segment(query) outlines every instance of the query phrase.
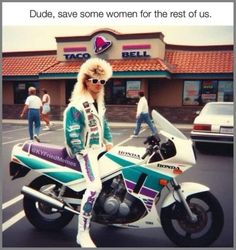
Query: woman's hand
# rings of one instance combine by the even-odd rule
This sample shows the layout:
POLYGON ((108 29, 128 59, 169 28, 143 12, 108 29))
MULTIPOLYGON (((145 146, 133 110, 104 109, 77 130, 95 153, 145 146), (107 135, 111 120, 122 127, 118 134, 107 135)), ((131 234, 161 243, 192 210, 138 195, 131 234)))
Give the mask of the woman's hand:
POLYGON ((107 151, 111 150, 113 146, 112 144, 107 144, 105 145, 106 151, 107 151))

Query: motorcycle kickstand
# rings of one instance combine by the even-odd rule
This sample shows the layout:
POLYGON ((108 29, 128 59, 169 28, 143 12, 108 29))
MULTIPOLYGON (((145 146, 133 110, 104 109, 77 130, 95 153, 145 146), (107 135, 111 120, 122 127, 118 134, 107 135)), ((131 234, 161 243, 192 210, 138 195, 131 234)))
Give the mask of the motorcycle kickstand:
POLYGON ((186 210, 191 222, 194 223, 198 220, 197 215, 192 212, 185 198, 181 189, 181 187, 175 179, 174 178, 171 182, 172 185, 174 189, 175 190, 179 197, 181 202, 186 210))

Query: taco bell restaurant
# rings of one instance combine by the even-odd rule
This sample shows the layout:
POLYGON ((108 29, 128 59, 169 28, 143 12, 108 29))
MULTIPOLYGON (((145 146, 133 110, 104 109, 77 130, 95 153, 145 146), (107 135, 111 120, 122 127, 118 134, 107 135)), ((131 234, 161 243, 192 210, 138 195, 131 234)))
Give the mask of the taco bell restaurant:
POLYGON ((84 36, 60 37, 55 38, 57 50, 41 51, 3 52, 3 84, 2 88, 3 104, 3 119, 18 119, 28 93, 28 87, 35 86, 40 96, 40 89, 46 88, 51 97, 51 105, 52 109, 51 116, 52 120, 62 119, 64 110, 67 105, 81 65, 87 58, 98 57, 109 61, 113 68, 113 76, 105 86, 105 97, 108 121, 134 122, 136 111, 139 91, 143 90, 148 101, 150 109, 155 109, 173 123, 192 123, 195 116, 195 111, 200 110, 204 104, 210 101, 233 101, 233 45, 194 46, 167 44, 164 40, 164 34, 160 32, 125 34, 109 29, 101 29, 84 36))

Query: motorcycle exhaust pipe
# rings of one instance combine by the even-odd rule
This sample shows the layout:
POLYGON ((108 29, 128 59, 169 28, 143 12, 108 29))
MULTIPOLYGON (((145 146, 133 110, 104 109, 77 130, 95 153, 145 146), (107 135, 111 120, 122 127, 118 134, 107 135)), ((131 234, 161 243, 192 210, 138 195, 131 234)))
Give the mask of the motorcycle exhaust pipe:
POLYGON ((59 209, 63 209, 67 211, 71 212, 77 215, 81 214, 77 211, 69 207, 65 204, 62 202, 47 195, 31 188, 27 186, 23 186, 21 192, 23 194, 37 201, 45 202, 46 203, 50 205, 55 208, 59 209))

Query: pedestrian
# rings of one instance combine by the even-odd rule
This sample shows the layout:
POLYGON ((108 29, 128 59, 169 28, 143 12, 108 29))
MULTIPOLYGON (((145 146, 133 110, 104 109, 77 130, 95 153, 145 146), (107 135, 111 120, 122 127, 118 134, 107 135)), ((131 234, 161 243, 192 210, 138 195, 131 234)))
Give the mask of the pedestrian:
POLYGON ((140 131, 141 125, 144 122, 148 125, 151 130, 153 135, 155 135, 157 134, 157 130, 156 128, 153 124, 150 117, 149 113, 149 109, 148 104, 143 91, 139 91, 139 96, 140 98, 137 106, 136 119, 136 126, 134 132, 133 137, 137 137, 140 131))
POLYGON ((103 150, 109 151, 112 147, 112 136, 105 115, 104 92, 104 86, 109 78, 112 76, 112 69, 110 64, 104 60, 97 58, 90 58, 80 68, 77 80, 68 106, 64 112, 64 127, 65 141, 68 154, 72 157, 76 157, 80 165, 84 177, 86 181, 86 189, 81 202, 80 212, 78 226, 77 243, 81 245, 81 247, 96 247, 90 236, 89 230, 93 207, 102 187, 97 157, 103 150))
POLYGON ((41 100, 36 94, 36 88, 34 87, 29 87, 28 90, 28 94, 29 94, 25 102, 25 104, 21 114, 20 115, 21 119, 28 110, 28 127, 29 131, 30 139, 31 140, 35 139, 36 141, 40 142, 39 136, 40 130, 40 113, 42 108, 42 104, 41 100))
POLYGON ((45 128, 42 129, 45 130, 50 130, 51 125, 50 123, 49 114, 51 109, 50 108, 50 104, 51 100, 50 99, 50 95, 49 95, 47 90, 43 88, 42 91, 43 92, 42 101, 43 106, 42 111, 41 117, 42 119, 46 124, 45 128))

